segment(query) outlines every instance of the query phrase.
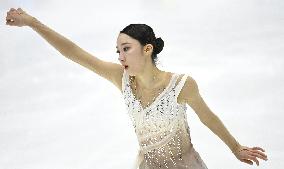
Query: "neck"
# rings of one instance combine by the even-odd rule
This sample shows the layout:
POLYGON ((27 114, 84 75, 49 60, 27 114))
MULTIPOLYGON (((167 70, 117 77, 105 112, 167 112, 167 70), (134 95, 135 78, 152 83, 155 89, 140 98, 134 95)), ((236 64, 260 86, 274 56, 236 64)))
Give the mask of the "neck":
POLYGON ((135 78, 136 82, 138 83, 141 88, 146 89, 154 89, 157 84, 158 83, 163 81, 161 80, 165 77, 166 73, 166 72, 160 70, 155 66, 151 66, 153 67, 148 67, 150 68, 145 67, 144 71, 140 74, 136 75, 135 78))

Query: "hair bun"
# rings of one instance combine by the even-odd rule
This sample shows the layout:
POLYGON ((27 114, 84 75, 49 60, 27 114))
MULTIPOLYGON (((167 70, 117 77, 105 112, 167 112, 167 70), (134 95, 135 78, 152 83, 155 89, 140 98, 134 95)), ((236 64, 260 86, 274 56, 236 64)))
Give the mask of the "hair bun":
POLYGON ((163 49, 164 45, 164 41, 159 37, 160 38, 155 39, 155 45, 154 52, 155 54, 159 54, 163 49))

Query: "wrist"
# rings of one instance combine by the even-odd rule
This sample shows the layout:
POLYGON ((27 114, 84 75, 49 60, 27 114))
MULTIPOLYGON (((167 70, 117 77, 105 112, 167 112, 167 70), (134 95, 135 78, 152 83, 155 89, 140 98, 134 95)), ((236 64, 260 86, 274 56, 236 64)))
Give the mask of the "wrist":
POLYGON ((234 153, 235 153, 240 149, 241 145, 237 142, 231 147, 230 148, 233 154, 234 153))
POLYGON ((35 28, 36 27, 36 23, 39 21, 34 17, 31 17, 31 18, 27 23, 26 25, 32 28, 35 28))

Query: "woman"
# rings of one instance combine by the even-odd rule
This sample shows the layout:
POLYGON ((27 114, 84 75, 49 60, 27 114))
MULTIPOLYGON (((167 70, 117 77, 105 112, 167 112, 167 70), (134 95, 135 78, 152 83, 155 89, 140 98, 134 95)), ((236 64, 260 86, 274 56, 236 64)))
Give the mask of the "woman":
POLYGON ((38 33, 63 55, 68 58, 93 71, 113 83, 122 93, 138 139, 140 147, 135 168, 152 169, 160 168, 191 169, 206 169, 207 167, 192 145, 186 114, 186 103, 194 110, 203 124, 205 125, 223 141, 230 149, 237 159, 248 164, 259 163, 257 158, 267 160, 267 156, 262 148, 258 147, 251 147, 244 146, 238 143, 225 127, 218 117, 211 111, 202 98, 198 90, 198 86, 194 79, 187 75, 181 75, 160 70, 156 66, 157 54, 162 51, 165 42, 160 38, 156 38, 152 28, 144 24, 131 24, 124 28, 119 34, 117 40, 117 51, 121 65, 114 63, 104 61, 88 53, 69 40, 49 28, 33 17, 28 14, 20 8, 16 9, 11 8, 7 13, 6 24, 12 26, 29 26, 38 33))

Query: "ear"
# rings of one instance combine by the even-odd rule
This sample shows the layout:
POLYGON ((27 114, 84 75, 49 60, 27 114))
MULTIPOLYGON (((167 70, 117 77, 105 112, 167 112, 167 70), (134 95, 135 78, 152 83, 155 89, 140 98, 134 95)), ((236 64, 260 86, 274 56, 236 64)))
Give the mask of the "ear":
POLYGON ((151 44, 146 44, 144 47, 144 52, 146 52, 146 54, 151 54, 153 50, 153 45, 151 44))

